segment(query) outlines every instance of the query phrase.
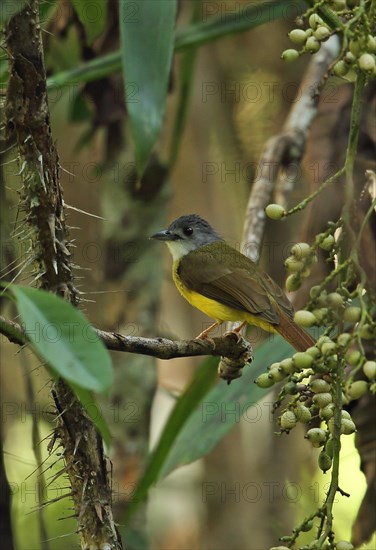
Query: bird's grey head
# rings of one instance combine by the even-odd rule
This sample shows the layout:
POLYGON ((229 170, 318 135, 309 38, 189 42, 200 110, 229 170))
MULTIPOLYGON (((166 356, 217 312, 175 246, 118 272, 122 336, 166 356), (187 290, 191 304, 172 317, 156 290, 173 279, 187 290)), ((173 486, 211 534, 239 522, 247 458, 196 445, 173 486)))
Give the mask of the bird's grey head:
POLYGON ((190 214, 179 217, 171 223, 167 229, 154 234, 151 238, 163 241, 165 241, 169 248, 174 260, 177 260, 190 252, 210 243, 223 240, 220 236, 211 226, 206 220, 195 214, 190 214))

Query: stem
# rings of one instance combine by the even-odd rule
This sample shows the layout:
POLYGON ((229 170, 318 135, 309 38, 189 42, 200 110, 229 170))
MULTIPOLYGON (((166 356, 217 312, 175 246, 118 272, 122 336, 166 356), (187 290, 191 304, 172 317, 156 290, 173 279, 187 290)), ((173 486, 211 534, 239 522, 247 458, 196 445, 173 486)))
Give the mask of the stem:
POLYGON ((366 82, 366 78, 365 74, 360 72, 355 83, 354 93, 352 105, 349 134, 346 154, 345 169, 346 178, 345 195, 345 203, 342 216, 352 243, 355 241, 355 235, 351 223, 355 192, 354 188, 353 175, 355 161, 356 157, 359 132, 360 121, 364 100, 364 90, 366 82))
POLYGON ((320 185, 318 189, 294 207, 287 212, 284 216, 285 217, 295 213, 296 212, 302 210, 313 200, 327 187, 331 184, 335 182, 345 171, 345 167, 344 167, 331 176, 320 185))
POLYGON ((319 539, 317 549, 320 549, 325 541, 332 531, 333 521, 333 513, 332 513, 334 501, 336 494, 339 489, 339 470, 341 443, 340 439, 341 431, 342 409, 342 387, 345 365, 343 353, 339 353, 338 369, 334 386, 334 393, 333 397, 335 406, 334 413, 333 448, 333 460, 331 474, 331 482, 324 506, 326 521, 325 529, 323 533, 321 533, 321 524, 320 526, 318 535, 319 539))
MULTIPOLYGON (((345 202, 342 214, 344 225, 344 233, 346 238, 342 237, 341 255, 349 256, 339 265, 346 266, 350 269, 352 264, 357 261, 354 245, 356 241, 355 231, 352 226, 355 193, 353 175, 358 143, 360 119, 364 100, 364 89, 366 82, 366 76, 359 72, 355 85, 351 112, 349 133, 345 164, 345 202)), ((341 443, 340 438, 341 434, 342 406, 342 384, 344 379, 345 361, 343 352, 338 352, 338 367, 333 388, 334 390, 333 399, 335 407, 334 412, 333 449, 333 459, 330 486, 324 506, 326 522, 321 522, 318 533, 318 539, 317 549, 321 548, 327 538, 331 536, 333 523, 333 505, 336 494, 339 490, 339 470, 341 443)))

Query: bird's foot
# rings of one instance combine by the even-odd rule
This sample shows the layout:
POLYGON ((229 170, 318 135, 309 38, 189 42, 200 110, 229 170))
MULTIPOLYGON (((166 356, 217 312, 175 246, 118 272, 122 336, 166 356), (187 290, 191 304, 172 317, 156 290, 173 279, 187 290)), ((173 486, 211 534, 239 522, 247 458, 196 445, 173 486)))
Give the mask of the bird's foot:
POLYGON ((213 347, 214 350, 215 348, 215 341, 207 335, 220 325, 220 323, 215 322, 197 336, 195 337, 196 341, 197 339, 202 340, 206 340, 210 342, 213 347))
POLYGON ((234 334, 236 335, 238 343, 240 341, 242 337, 241 334, 240 335, 242 329, 247 325, 247 321, 243 321, 238 327, 232 330, 226 332, 224 336, 226 337, 231 335, 234 334))

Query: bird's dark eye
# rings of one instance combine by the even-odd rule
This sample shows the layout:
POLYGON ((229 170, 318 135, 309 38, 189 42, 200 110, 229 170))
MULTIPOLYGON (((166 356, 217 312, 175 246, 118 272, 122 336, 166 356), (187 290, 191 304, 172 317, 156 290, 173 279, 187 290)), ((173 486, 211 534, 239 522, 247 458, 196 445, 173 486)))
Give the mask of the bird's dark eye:
POLYGON ((185 227, 183 231, 186 236, 189 236, 193 234, 193 228, 191 227, 185 227))

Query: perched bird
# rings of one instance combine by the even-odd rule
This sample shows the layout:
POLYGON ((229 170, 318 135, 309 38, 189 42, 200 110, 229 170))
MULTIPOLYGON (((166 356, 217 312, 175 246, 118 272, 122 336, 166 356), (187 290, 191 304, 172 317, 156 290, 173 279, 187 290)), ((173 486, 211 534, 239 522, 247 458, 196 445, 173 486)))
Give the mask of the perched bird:
POLYGON ((206 338, 211 331, 225 321, 242 321, 242 324, 234 331, 238 333, 245 324, 255 325, 269 332, 277 332, 298 351, 304 351, 315 343, 312 337, 293 321, 293 306, 280 287, 250 259, 226 243, 220 235, 213 229, 209 223, 196 214, 182 216, 171 223, 167 229, 152 235, 152 239, 165 241, 173 257, 173 279, 177 288, 187 301, 213 319, 215 323, 202 332, 197 338, 206 338))

